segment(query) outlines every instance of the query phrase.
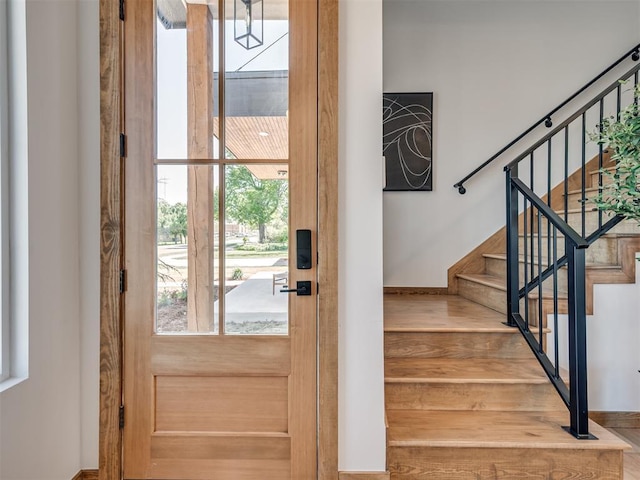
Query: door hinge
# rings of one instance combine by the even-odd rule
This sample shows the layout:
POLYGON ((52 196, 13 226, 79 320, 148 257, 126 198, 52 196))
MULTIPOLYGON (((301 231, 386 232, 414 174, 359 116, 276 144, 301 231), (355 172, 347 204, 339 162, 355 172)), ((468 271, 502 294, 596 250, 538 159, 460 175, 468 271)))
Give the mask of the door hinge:
POLYGON ((316 294, 319 294, 319 283, 317 283, 316 286, 316 294))
POLYGON ((126 290, 126 270, 120 270, 119 277, 119 289, 120 293, 124 293, 126 290))
POLYGON ((126 155, 126 136, 123 132, 122 134, 121 132, 119 140, 120 144, 119 143, 120 151, 120 157, 125 159, 126 155))
POLYGON ((119 0, 119 17, 121 21, 124 21, 125 19, 125 0, 119 0))
POLYGON ((125 419, 124 412, 124 407, 122 404, 119 408, 119 428, 122 429, 124 428, 124 423, 125 419))

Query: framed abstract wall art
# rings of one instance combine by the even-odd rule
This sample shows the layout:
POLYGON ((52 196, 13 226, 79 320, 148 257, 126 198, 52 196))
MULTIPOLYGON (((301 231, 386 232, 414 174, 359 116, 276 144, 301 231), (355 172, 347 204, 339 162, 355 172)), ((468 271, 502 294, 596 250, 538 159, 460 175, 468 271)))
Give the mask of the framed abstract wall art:
POLYGON ((431 191, 433 178, 432 133, 433 93, 383 93, 383 154, 385 158, 385 166, 386 182, 384 191, 431 191))

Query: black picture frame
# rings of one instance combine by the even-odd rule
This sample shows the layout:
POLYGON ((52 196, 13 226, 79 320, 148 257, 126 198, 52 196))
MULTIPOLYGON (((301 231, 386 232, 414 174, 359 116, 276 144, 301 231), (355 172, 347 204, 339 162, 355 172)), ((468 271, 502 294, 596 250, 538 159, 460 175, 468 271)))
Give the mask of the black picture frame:
POLYGON ((432 142, 433 122, 433 92, 424 93, 383 93, 383 154, 385 158, 385 184, 384 191, 433 191, 433 146, 432 142))

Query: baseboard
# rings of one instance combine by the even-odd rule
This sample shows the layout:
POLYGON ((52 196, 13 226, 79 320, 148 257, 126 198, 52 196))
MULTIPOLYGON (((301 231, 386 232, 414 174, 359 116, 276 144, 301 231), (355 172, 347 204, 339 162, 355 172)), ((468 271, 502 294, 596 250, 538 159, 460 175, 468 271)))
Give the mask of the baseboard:
POLYGON ((73 478, 72 480, 98 480, 99 476, 99 471, 96 469, 92 469, 90 470, 82 470, 77 473, 73 478))
POLYGON ((425 295, 448 295, 448 287, 384 287, 384 294, 419 295, 417 294, 425 295))
POLYGON ((640 412, 614 412, 590 411, 589 414, 589 418, 605 428, 640 428, 640 412))
POLYGON ((339 472, 339 480, 390 480, 390 472, 339 472))

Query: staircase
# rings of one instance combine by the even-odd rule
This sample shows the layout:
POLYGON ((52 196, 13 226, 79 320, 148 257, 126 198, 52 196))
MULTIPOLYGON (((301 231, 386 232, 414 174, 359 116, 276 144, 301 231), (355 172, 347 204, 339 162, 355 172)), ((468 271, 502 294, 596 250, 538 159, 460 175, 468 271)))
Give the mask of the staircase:
POLYGON ((503 326, 504 315, 457 295, 386 295, 385 300, 385 396, 388 427, 387 465, 393 480, 436 479, 602 479, 623 479, 622 454, 627 444, 593 422, 589 429, 599 440, 577 440, 561 428, 569 422, 567 410, 516 328, 503 326))
MULTIPOLYGON (((589 142, 587 132, 595 127, 586 120, 596 115, 602 124, 607 105, 615 105, 615 114, 621 110, 623 93, 619 82, 614 83, 505 167, 507 178, 507 224, 449 269, 447 295, 386 295, 385 300, 385 394, 387 425, 387 462, 391 480, 428 479, 622 479, 625 442, 587 418, 586 315, 594 312, 594 284, 635 283, 636 252, 640 252, 640 227, 635 223, 597 211, 589 201, 608 180, 600 170, 615 168, 614 159, 602 146, 589 142), (558 342, 564 327, 567 339, 565 345, 558 342), (568 318, 566 326, 559 321, 563 314, 568 318), (563 177, 555 187, 551 178, 563 177)), ((463 183, 533 129, 529 130, 454 186, 464 193, 463 183)), ((625 76, 638 85, 640 67, 637 62, 625 76)), ((640 45, 629 59, 635 62, 640 59, 640 45)), ((551 114, 539 122, 552 128, 551 114)))
MULTIPOLYGON (((591 421, 589 431, 599 440, 577 440, 562 428, 569 423, 567 409, 517 328, 504 326, 506 307, 506 280, 505 229, 501 229, 450 269, 449 295, 386 295, 385 300, 385 397, 388 428, 387 461, 392 480, 437 479, 623 479, 623 441, 591 421)), ((593 314, 593 285, 599 283, 633 283, 635 279, 635 252, 640 252, 640 230, 635 222, 623 221, 587 249, 587 312, 593 314)), ((559 281, 558 314, 566 313, 566 279, 559 281)), ((553 312, 553 302, 543 297, 543 327, 546 333, 546 317, 553 312)), ((585 221, 594 222, 599 212, 588 209, 585 221)), ((569 204, 575 201, 576 194, 570 192, 569 204)), ((530 241, 521 231, 521 242, 530 241)), ((569 223, 577 221, 569 212, 569 223)), ((538 326, 537 320, 531 320, 531 326, 538 326)))

